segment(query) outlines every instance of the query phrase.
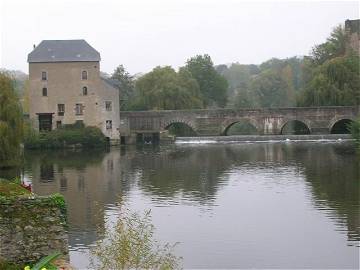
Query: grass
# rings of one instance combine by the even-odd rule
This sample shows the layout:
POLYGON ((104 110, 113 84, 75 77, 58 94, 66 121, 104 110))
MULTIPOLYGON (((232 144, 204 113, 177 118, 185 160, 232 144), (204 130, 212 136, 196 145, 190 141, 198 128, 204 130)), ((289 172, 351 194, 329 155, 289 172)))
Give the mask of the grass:
POLYGON ((0 262, 0 269, 13 270, 23 270, 25 266, 25 264, 18 264, 12 263, 1 261, 0 262))
POLYGON ((23 195, 27 195, 31 194, 30 191, 29 191, 16 182, 5 180, 0 179, 0 196, 7 197, 14 197, 23 195))

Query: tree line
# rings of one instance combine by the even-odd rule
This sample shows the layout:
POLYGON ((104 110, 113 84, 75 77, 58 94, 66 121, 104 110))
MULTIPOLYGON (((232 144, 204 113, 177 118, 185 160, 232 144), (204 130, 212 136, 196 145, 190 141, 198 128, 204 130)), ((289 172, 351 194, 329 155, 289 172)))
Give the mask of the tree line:
POLYGON ((184 66, 177 71, 170 66, 156 67, 151 71, 137 78, 126 71, 123 65, 118 66, 110 77, 116 82, 120 91, 121 110, 169 110, 215 108, 247 108, 270 107, 360 105, 359 55, 354 51, 346 50, 347 36, 343 26, 336 26, 324 43, 314 46, 309 56, 283 59, 273 58, 259 65, 234 63, 227 65, 215 65, 209 55, 197 55, 187 60, 184 66))

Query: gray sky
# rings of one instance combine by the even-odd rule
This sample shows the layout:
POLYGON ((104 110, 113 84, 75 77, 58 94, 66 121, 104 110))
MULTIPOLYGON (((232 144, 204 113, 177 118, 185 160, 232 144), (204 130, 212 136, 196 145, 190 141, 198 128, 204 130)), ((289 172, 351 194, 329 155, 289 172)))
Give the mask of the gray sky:
POLYGON ((334 1, 330 2, 304 1, 300 2, 288 1, 253 1, 249 2, 229 0, 83 0, 0 0, 0 66, 9 69, 17 69, 28 72, 27 55, 32 49, 33 44, 37 44, 44 39, 85 39, 102 54, 101 70, 111 73, 117 65, 123 64, 130 73, 147 72, 159 65, 182 66, 188 58, 197 54, 209 53, 215 64, 237 62, 247 64, 251 63, 258 64, 272 57, 282 58, 308 54, 312 46, 324 42, 333 27, 349 19, 359 18, 359 1, 334 1))

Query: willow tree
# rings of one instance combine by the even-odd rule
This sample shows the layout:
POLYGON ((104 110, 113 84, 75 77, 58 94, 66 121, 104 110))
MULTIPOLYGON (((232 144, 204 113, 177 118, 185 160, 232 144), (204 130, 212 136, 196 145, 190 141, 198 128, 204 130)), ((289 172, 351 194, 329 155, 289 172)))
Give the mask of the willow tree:
POLYGON ((17 95, 16 95, 12 78, 7 75, 6 73, 0 72, 0 167, 10 167, 18 165, 20 158, 20 146, 22 138, 23 125, 22 116, 22 110, 17 95))

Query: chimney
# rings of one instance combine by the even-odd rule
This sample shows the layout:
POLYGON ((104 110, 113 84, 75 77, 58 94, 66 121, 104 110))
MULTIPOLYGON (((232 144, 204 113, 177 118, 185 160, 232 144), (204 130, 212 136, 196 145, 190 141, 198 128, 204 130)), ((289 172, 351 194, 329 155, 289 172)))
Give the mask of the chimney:
POLYGON ((35 49, 36 45, 34 43, 33 45, 33 49, 35 49))

